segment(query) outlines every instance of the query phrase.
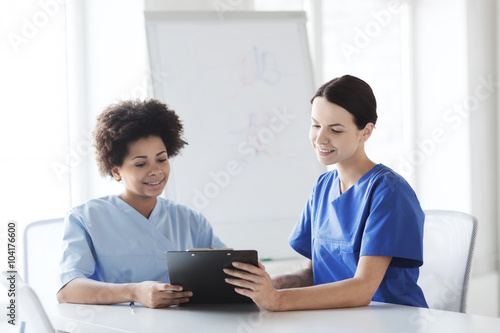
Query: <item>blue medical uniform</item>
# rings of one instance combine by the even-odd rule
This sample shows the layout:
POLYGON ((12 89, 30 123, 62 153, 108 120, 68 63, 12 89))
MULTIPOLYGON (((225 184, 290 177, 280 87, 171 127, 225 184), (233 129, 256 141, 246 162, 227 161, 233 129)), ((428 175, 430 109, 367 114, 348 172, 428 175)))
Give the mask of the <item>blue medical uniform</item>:
POLYGON ((423 292, 417 284, 419 268, 423 263, 423 237, 424 215, 414 191, 402 177, 384 165, 378 163, 353 186, 342 194, 337 170, 325 173, 319 178, 297 223, 289 237, 290 245, 299 253, 312 260, 314 284, 323 284, 352 278, 355 274, 360 256, 366 255, 389 256, 393 258, 380 286, 372 299, 377 301, 422 307, 427 307, 423 292))
POLYGON ((84 204, 70 210, 65 220, 62 258, 60 264, 59 284, 61 288, 75 278, 84 277, 99 281, 115 283, 127 283, 147 281, 155 281, 170 282, 165 255, 165 251, 186 250, 190 248, 222 248, 226 247, 213 232, 211 226, 202 214, 179 203, 159 197, 148 219, 132 207, 115 195, 105 197, 91 200, 84 204))

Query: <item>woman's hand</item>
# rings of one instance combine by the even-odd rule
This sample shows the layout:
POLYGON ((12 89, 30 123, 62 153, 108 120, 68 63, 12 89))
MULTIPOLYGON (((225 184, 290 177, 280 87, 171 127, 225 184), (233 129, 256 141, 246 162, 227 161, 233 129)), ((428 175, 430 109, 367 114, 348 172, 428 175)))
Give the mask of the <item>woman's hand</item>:
POLYGON ((262 309, 271 311, 275 311, 279 310, 279 293, 273 286, 272 280, 269 275, 265 270, 264 266, 259 262, 257 268, 253 265, 240 262, 233 262, 233 266, 239 270, 224 268, 225 273, 236 278, 226 278, 226 282, 235 286, 236 286, 235 291, 240 294, 250 298, 262 309))
POLYGON ((182 287, 159 282, 149 281, 145 281, 136 285, 134 289, 134 301, 138 302, 146 307, 153 308, 165 307, 173 305, 178 305, 189 301, 189 297, 192 297, 192 292, 188 291, 189 292, 182 291, 182 287))

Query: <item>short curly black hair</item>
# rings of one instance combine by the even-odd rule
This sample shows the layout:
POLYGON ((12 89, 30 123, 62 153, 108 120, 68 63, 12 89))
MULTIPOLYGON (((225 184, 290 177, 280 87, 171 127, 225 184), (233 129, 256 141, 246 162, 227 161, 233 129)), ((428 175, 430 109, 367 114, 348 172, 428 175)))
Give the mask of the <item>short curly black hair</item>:
POLYGON ((169 158, 175 157, 187 143, 182 137, 183 131, 183 126, 177 114, 166 105, 157 100, 151 99, 146 101, 136 100, 130 100, 118 102, 107 107, 97 118, 97 123, 93 133, 94 142, 94 146, 96 150, 96 157, 99 173, 103 176, 112 175, 111 171, 113 167, 122 165, 125 157, 128 153, 128 147, 129 143, 152 136, 156 136, 160 137, 165 145, 169 158))

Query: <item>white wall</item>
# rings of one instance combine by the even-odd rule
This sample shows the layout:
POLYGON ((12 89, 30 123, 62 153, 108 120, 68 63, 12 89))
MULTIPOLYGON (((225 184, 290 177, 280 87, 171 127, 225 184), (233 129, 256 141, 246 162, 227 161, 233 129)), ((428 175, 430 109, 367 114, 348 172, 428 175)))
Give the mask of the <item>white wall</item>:
POLYGON ((430 0, 420 0, 413 8, 413 47, 412 51, 414 59, 413 69, 415 81, 414 89, 415 141, 413 149, 409 152, 408 159, 415 166, 416 178, 416 189, 424 209, 448 209, 470 211, 469 197, 470 189, 470 179, 466 175, 470 174, 469 167, 470 151, 468 147, 470 136, 466 119, 460 118, 460 124, 455 124, 450 118, 456 107, 461 107, 467 95, 467 50, 466 29, 467 21, 465 1, 447 0, 434 1, 430 0))
POLYGON ((468 95, 470 107, 468 111, 470 134, 469 148, 470 152, 471 206, 471 213, 478 218, 479 228, 471 288, 475 287, 471 293, 471 305, 470 309, 472 313, 491 314, 499 315, 498 272, 498 223, 499 217, 498 208, 500 200, 498 187, 499 177, 498 126, 498 56, 496 43, 498 39, 497 21, 500 17, 496 14, 498 1, 494 0, 475 1, 467 0, 468 54, 468 95), (474 299, 481 299, 482 303, 474 307, 474 299), (498 295, 494 299, 491 295, 498 295))
POLYGON ((144 2, 146 10, 150 10, 187 11, 222 11, 245 10, 253 10, 252 0, 214 0, 210 1, 204 0, 181 0, 183 1, 175 0, 145 0, 144 2))
POLYGON ((468 94, 470 107, 469 112, 470 140, 471 194, 471 213, 478 218, 481 231, 477 242, 481 245, 477 250, 476 271, 480 273, 497 269, 498 257, 497 239, 498 229, 497 225, 498 217, 497 213, 498 197, 498 175, 497 114, 497 100, 498 88, 496 42, 497 35, 496 22, 495 0, 474 1, 469 0, 467 8, 468 16, 468 94))
POLYGON ((424 209, 450 209, 470 213, 478 218, 479 228, 475 251, 469 300, 469 313, 489 315, 498 315, 498 244, 498 174, 497 99, 498 90, 497 83, 496 24, 496 1, 420 0, 412 5, 414 91, 413 89, 415 143, 412 151, 415 169, 415 188, 424 209))
MULTIPOLYGON (((497 212, 497 218, 494 222, 497 227, 497 236, 496 240, 497 248, 497 261, 496 265, 497 269, 497 289, 495 294, 498 295, 499 301, 500 304, 500 293, 498 283, 500 283, 500 277, 499 279, 500 271, 500 266, 499 262, 500 256, 500 248, 498 244, 498 240, 500 239, 500 229, 499 225, 500 219, 500 151, 500 133, 497 132, 497 194, 496 198, 497 212)), ((496 25, 492 28, 497 32, 496 39, 496 45, 497 47, 496 52, 497 64, 496 62, 497 70, 497 79, 500 79, 500 60, 498 60, 500 55, 500 0, 496 0, 496 25)), ((497 128, 500 128, 500 89, 497 89, 497 104, 496 108, 497 124, 497 128)), ((500 316, 500 306, 498 306, 497 315, 500 316)))

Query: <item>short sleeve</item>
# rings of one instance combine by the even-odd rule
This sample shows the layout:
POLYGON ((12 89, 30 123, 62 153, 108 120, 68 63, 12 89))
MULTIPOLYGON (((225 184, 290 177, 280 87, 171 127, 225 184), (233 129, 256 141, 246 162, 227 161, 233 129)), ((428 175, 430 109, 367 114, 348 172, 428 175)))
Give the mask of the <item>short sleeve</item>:
POLYGON ((197 212, 198 218, 200 222, 200 229, 201 229, 198 233, 199 237, 197 247, 202 248, 207 248, 211 247, 216 248, 226 248, 227 246, 214 234, 213 229, 211 225, 208 221, 201 213, 197 212))
POLYGON ((312 224, 314 201, 314 190, 313 190, 301 214, 288 239, 290 245, 295 251, 309 259, 312 259, 312 224))
POLYGON ((64 224, 64 230, 62 256, 59 267, 60 267, 59 282, 59 289, 63 287, 72 280, 79 277, 91 277, 95 271, 95 261, 92 243, 80 216, 74 208, 66 217, 64 224))
POLYGON ((360 255, 377 255, 393 257, 392 266, 412 268, 421 266, 423 262, 423 226, 425 217, 415 194, 408 183, 403 178, 390 178, 397 175, 384 176, 374 189, 370 202, 370 212, 365 227, 361 244, 360 255))

